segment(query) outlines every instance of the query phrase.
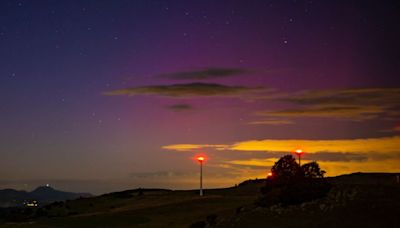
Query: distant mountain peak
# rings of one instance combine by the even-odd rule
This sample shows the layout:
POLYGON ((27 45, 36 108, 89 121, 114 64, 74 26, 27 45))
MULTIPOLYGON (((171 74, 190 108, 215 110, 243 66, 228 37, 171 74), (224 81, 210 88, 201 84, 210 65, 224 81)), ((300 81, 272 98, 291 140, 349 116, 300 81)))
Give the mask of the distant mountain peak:
POLYGON ((70 200, 75 199, 81 197, 91 197, 92 195, 88 193, 77 193, 60 191, 53 188, 48 185, 40 186, 31 192, 19 191, 12 189, 8 189, 0 190, 0 207, 21 206, 27 200, 36 200, 42 205, 53 202, 58 201, 70 200))
POLYGON ((38 187, 30 193, 39 192, 44 192, 55 191, 59 191, 49 186, 40 186, 38 187))

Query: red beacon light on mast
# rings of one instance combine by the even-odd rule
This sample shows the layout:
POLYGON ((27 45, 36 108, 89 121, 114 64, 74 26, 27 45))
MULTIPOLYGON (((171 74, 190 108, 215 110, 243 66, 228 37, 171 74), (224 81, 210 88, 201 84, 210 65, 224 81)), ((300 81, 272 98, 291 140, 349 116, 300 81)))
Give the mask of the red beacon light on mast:
POLYGON ((200 196, 203 196, 203 163, 205 163, 207 159, 207 157, 203 155, 198 155, 194 158, 199 162, 200 166, 200 185, 199 192, 200 196))
POLYGON ((296 151, 296 154, 300 154, 300 155, 304 153, 305 152, 301 149, 296 149, 295 153, 296 151))
POLYGON ((295 152, 297 155, 299 160, 299 164, 301 167, 301 157, 304 153, 305 152, 301 149, 296 149, 295 152))
POLYGON ((205 161, 205 157, 201 156, 198 156, 197 159, 198 162, 204 162, 205 161))

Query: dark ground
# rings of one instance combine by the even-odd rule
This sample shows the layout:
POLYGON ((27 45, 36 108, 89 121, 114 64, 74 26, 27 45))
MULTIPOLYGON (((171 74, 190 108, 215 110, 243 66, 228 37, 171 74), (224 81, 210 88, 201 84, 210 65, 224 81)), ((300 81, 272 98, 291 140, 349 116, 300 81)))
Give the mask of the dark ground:
POLYGON ((28 219, 14 219, 14 221, 0 221, 0 227, 187 227, 196 222, 203 222, 215 225, 207 227, 363 227, 400 227, 400 184, 396 184, 396 174, 352 174, 328 179, 334 186, 327 197, 295 206, 286 207, 274 206, 266 208, 257 207, 253 204, 260 195, 260 189, 263 185, 262 181, 253 182, 234 188, 207 190, 204 197, 199 197, 195 191, 146 190, 141 193, 137 190, 109 194, 97 197, 68 201, 64 203, 55 204, 41 211, 42 216, 28 219))

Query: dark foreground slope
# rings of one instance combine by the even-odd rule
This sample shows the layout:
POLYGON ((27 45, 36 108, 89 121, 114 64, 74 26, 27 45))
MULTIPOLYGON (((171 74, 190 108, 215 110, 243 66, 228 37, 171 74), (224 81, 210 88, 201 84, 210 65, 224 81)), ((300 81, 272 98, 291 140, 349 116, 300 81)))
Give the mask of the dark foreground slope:
POLYGON ((356 173, 335 177, 328 180, 334 185, 327 197, 321 199, 295 206, 286 207, 274 206, 267 208, 263 208, 251 207, 241 213, 232 216, 224 222, 220 223, 218 227, 261 227, 265 226, 274 227, 322 227, 327 228, 332 227, 364 227, 374 227, 378 228, 383 227, 400 227, 400 184, 397 183, 397 174, 373 173, 356 173))
POLYGON ((400 185, 396 183, 396 177, 392 174, 353 174, 329 179, 334 185, 328 197, 301 205, 284 208, 277 206, 266 208, 255 207, 254 202, 260 194, 259 190, 263 182, 249 182, 234 188, 207 190, 205 197, 199 197, 196 191, 174 191, 158 189, 148 190, 133 190, 105 195, 91 198, 74 200, 63 203, 57 203, 38 210, 29 219, 3 221, 0 227, 142 227, 188 227, 192 224, 214 224, 210 227, 397 227, 400 223, 399 217, 400 209, 400 185))

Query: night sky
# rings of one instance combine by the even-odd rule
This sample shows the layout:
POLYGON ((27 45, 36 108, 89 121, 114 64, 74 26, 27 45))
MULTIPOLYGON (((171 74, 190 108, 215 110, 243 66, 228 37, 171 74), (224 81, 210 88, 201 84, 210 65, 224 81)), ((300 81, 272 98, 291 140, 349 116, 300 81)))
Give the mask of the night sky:
POLYGON ((192 158, 198 153, 205 153, 209 159, 205 166, 204 186, 209 187, 230 186, 249 178, 263 178, 278 158, 299 148, 305 151, 304 162, 317 160, 329 176, 355 172, 400 172, 400 25, 400 4, 395 1, 139 1, 32 1, 2 0, 0 6, 0 188, 32 189, 39 185, 49 184, 58 189, 99 193, 139 187, 163 187, 177 189, 196 188, 198 184, 198 166, 192 158))

